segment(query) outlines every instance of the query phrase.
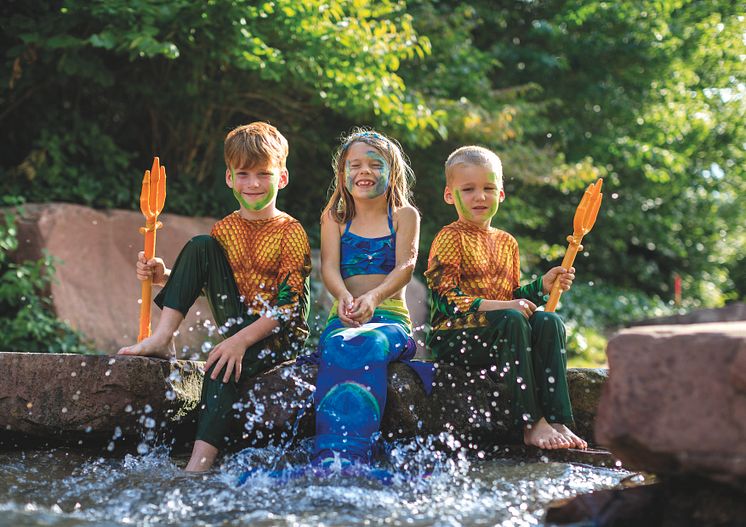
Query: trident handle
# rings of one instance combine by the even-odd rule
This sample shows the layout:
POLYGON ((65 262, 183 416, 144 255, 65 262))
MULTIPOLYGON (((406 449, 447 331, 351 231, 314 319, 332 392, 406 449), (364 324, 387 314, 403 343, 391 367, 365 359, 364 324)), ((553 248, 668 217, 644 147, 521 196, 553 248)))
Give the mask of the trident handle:
MULTIPOLYGON (((569 269, 573 264, 578 252, 583 250, 581 243, 583 236, 591 230, 595 223, 601 205, 602 197, 601 190, 603 181, 600 177, 596 182, 590 185, 585 191, 580 203, 577 208, 573 221, 573 234, 567 237, 569 244, 562 262, 562 268, 569 269)), ((562 293, 560 286, 559 280, 556 280, 553 285, 548 302, 545 307, 545 312, 553 312, 556 308, 562 293)))
MULTIPOLYGON (((573 264, 578 252, 583 250, 583 246, 577 241, 570 235, 567 239, 569 244, 561 265, 565 269, 569 269, 573 264)), ((562 293, 560 286, 559 280, 556 280, 551 290, 549 299, 545 307, 545 312, 555 312, 560 297, 562 293)))
MULTIPOLYGON (((140 198, 140 205, 141 211, 145 217, 145 227, 140 228, 140 232, 144 235, 144 253, 146 261, 155 257, 156 237, 156 232, 163 224, 158 220, 158 216, 161 212, 165 203, 166 187, 166 168, 160 165, 159 158, 155 156, 151 170, 145 170, 140 198)), ((138 342, 150 336, 151 328, 152 279, 148 279, 141 284, 141 300, 139 326, 138 342)))

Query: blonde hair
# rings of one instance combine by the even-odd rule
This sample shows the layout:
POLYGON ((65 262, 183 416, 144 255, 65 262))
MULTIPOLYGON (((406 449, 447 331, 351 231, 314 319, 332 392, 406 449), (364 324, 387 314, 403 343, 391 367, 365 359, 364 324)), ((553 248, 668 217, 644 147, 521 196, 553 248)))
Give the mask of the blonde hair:
POLYGON ((252 168, 260 163, 275 163, 284 169, 289 150, 288 143, 285 137, 280 133, 276 127, 264 122, 253 122, 248 124, 236 127, 227 134, 224 145, 224 155, 226 166, 230 168, 252 168))
POLYGON ((330 187, 331 196, 322 213, 322 218, 327 214, 331 215, 333 219, 339 223, 346 223, 355 217, 355 208, 354 199, 344 184, 345 164, 347 153, 352 144, 359 142, 367 144, 378 150, 390 166, 390 175, 389 186, 386 192, 386 200, 393 210, 413 204, 410 187, 414 184, 414 174, 398 142, 375 131, 360 128, 355 130, 343 139, 332 160, 332 166, 335 176, 330 187))
POLYGON ((488 149, 480 146, 472 145, 460 147, 450 154, 445 163, 446 184, 449 185, 452 173, 452 169, 457 165, 466 164, 477 166, 489 169, 495 174, 498 186, 501 188, 503 184, 502 164, 500 159, 495 153, 488 149))

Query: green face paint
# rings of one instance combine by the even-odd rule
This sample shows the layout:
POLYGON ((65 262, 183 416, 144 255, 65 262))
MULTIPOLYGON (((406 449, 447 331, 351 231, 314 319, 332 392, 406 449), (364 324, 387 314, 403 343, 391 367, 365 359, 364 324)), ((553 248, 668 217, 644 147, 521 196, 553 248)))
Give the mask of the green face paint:
POLYGON ((383 195, 388 188, 390 179, 390 169, 384 157, 376 151, 370 150, 366 154, 369 159, 376 161, 380 164, 380 177, 378 177, 376 183, 370 191, 368 197, 373 198, 383 195))
POLYGON ((350 162, 346 160, 345 165, 345 186, 348 191, 352 193, 354 187, 353 182, 353 178, 351 174, 350 162))
MULTIPOLYGON (((384 157, 376 151, 372 150, 368 150, 365 156, 373 162, 376 162, 380 167, 376 169, 381 175, 372 174, 375 180, 375 184, 371 187, 361 190, 364 198, 371 199, 384 195, 389 186, 390 180, 390 168, 384 157)), ((350 165, 350 161, 345 161, 345 186, 351 194, 354 188, 354 179, 353 170, 350 165)))
POLYGON ((490 182, 495 185, 495 194, 496 194, 494 202, 490 206, 487 212, 487 215, 490 221, 495 216, 499 206, 500 198, 500 188, 497 182, 497 177, 495 173, 490 173, 489 176, 490 182))
POLYGON ((498 209, 500 200, 500 189, 497 183, 497 176, 493 173, 489 173, 487 177, 489 184, 494 185, 495 189, 484 189, 484 193, 488 196, 487 200, 490 202, 487 209, 482 212, 475 213, 465 203, 464 198, 460 189, 453 189, 454 204, 461 218, 471 222, 490 224, 498 209))
POLYGON ((230 168, 233 186, 232 191, 235 198, 242 207, 250 211, 257 212, 264 209, 268 205, 276 198, 279 184, 279 171, 276 169, 272 169, 272 174, 269 179, 269 188, 267 194, 256 202, 252 203, 246 200, 240 192, 236 190, 236 176, 233 167, 230 168))
POLYGON ((460 190, 456 189, 453 193, 455 200, 455 204, 458 214, 465 219, 470 221, 473 220, 473 217, 470 210, 466 206, 463 201, 463 198, 460 190))

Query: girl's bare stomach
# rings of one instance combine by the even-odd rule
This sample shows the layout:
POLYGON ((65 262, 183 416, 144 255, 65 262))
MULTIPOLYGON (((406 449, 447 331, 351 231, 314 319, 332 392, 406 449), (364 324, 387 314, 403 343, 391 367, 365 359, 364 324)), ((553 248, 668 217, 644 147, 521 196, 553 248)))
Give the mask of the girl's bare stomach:
MULTIPOLYGON (((370 291, 381 284, 385 279, 387 275, 383 274, 372 274, 370 275, 358 275, 350 277, 344 280, 345 286, 355 299, 370 291)), ((389 298, 404 299, 404 292, 406 288, 404 288, 389 296, 389 298)))

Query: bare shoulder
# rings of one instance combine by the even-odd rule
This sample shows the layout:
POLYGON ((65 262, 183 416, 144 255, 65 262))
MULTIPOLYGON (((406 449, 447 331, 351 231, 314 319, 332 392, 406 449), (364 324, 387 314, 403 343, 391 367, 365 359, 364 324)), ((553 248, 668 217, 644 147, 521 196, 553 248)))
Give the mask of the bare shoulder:
POLYGON ((336 232, 341 235, 344 225, 338 222, 330 210, 322 214, 321 219, 321 228, 322 232, 325 232, 330 234, 336 232))
POLYGON ((393 214, 393 218, 398 227, 399 222, 403 222, 407 224, 415 224, 419 223, 420 219, 420 215, 418 210, 414 207, 410 205, 406 205, 397 209, 393 214))

